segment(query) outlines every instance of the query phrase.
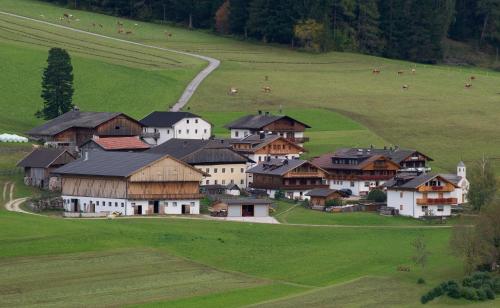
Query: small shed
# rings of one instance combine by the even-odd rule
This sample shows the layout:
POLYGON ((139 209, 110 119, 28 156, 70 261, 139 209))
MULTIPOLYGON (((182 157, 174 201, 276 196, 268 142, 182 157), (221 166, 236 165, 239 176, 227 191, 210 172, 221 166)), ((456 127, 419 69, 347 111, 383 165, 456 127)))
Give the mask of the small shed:
POLYGON ((342 197, 340 193, 336 190, 331 189, 327 188, 317 188, 319 189, 314 189, 305 194, 310 197, 310 202, 311 206, 326 206, 327 202, 331 200, 337 199, 341 199, 342 197))
POLYGON ((272 204, 270 200, 266 199, 240 198, 234 199, 227 199, 216 201, 212 207, 213 211, 227 211, 227 217, 269 217, 269 209, 272 204))
POLYGON ((26 185, 28 185, 43 188, 48 188, 52 190, 56 190, 60 188, 60 184, 57 176, 50 175, 52 171, 76 159, 68 150, 60 148, 36 148, 19 162, 16 166, 24 168, 25 177, 24 180, 26 185))

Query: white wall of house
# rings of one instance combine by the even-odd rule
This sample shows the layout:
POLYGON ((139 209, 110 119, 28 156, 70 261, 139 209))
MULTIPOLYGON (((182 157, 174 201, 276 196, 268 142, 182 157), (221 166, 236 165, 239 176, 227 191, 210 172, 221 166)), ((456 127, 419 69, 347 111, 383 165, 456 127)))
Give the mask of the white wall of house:
MULTIPOLYGON (((285 197, 289 199, 293 199, 308 200, 310 199, 310 197, 305 195, 311 190, 284 190, 285 197)), ((271 189, 267 189, 266 191, 268 196, 274 199, 275 197, 275 193, 279 190, 271 189)))
POLYGON ((160 134, 160 138, 156 141, 152 138, 145 138, 144 140, 149 143, 155 145, 159 145, 173 138, 180 139, 201 139, 206 140, 210 138, 212 133, 212 128, 210 123, 198 117, 191 118, 185 118, 176 123, 171 127, 167 128, 163 127, 147 127, 143 130, 148 133, 154 133, 156 132, 160 134))
POLYGON ((129 215, 133 215, 134 211, 129 202, 125 199, 101 198, 90 197, 74 196, 63 195, 62 197, 65 211, 71 212, 75 212, 74 203, 72 200, 77 200, 78 206, 79 211, 88 213, 92 211, 91 206, 91 202, 95 208, 95 213, 103 213, 101 212, 110 213, 117 212, 127 216, 129 215))
MULTIPOLYGON (((254 205, 254 217, 265 217, 269 216, 269 209, 267 205, 254 205)), ((228 217, 241 217, 242 215, 242 205, 228 205, 228 217)))
MULTIPOLYGON (((134 215, 134 207, 142 206, 142 213, 138 213, 138 215, 146 215, 149 204, 149 200, 132 200, 122 199, 100 198, 73 196, 62 196, 63 200, 64 208, 66 211, 73 212, 74 208, 72 200, 76 199, 78 202, 80 211, 87 212, 91 212, 91 202, 95 207, 95 213, 110 213, 117 212, 125 216, 130 216, 134 215)), ((190 214, 199 214, 200 208, 200 201, 196 199, 194 200, 160 200, 159 206, 164 208, 164 214, 182 214, 183 205, 188 206, 190 214)))
POLYGON ((247 188, 247 179, 246 170, 247 166, 246 162, 241 164, 228 164, 206 165, 195 165, 194 167, 209 174, 211 177, 204 177, 202 181, 202 185, 223 185, 236 184, 239 188, 247 188))
POLYGON ((231 138, 234 139, 242 139, 250 135, 251 133, 251 131, 247 129, 231 129, 230 132, 231 138))
MULTIPOLYGON (((427 215, 440 216, 451 216, 451 209, 452 205, 447 204, 443 205, 426 205, 428 206, 417 205, 417 199, 421 199, 424 198, 423 194, 417 191, 397 190, 387 190, 387 206, 399 210, 399 214, 403 216, 410 216, 415 218, 419 218, 427 215)), ((439 192, 427 192, 427 198, 439 198, 439 192)), ((444 192, 442 198, 455 198, 455 192, 444 192)))
POLYGON ((295 159, 300 157, 300 155, 298 154, 277 155, 257 154, 250 154, 246 156, 255 162, 251 165, 253 166, 257 165, 259 162, 263 162, 268 157, 280 159, 295 159))
POLYGON ((366 195, 373 189, 385 183, 385 181, 357 181, 337 180, 329 179, 329 185, 331 189, 339 190, 342 189, 351 189, 353 196, 361 196, 366 195))

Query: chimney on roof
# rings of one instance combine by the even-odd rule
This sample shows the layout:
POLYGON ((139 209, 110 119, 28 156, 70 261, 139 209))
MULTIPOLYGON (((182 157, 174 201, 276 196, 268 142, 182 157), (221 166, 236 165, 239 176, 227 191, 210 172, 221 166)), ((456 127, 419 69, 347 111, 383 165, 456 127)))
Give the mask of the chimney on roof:
POLYGON ((89 153, 88 151, 84 151, 83 154, 83 159, 84 161, 88 161, 89 157, 89 153))
POLYGON ((264 139, 265 137, 265 133, 264 132, 260 132, 259 135, 260 139, 264 139))
POLYGON ((269 156, 267 156, 266 159, 267 162, 270 162, 271 161, 271 157, 269 156))
POLYGON ((283 165, 288 165, 288 159, 286 159, 283 161, 283 165))

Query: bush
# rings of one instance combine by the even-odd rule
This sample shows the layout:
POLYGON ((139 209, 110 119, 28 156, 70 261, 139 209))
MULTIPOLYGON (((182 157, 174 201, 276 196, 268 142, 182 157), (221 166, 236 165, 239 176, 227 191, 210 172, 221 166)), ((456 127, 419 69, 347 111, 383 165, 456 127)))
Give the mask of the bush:
POLYGON ((424 279, 423 278, 419 278, 417 281, 417 284, 425 284, 426 283, 424 279))
POLYGON ((483 301, 487 300, 487 296, 486 291, 482 288, 477 290, 476 291, 476 292, 478 300, 483 301))
POLYGON ((284 199, 285 197, 285 195, 284 191, 280 190, 277 190, 274 195, 274 198, 277 200, 284 199))
POLYGON ((488 299, 493 300, 494 300, 496 296, 495 295, 495 294, 491 288, 485 288, 485 292, 488 299))
POLYGON ((496 294, 500 294, 500 278, 496 278, 495 280, 494 278, 493 285, 493 292, 496 294))
POLYGON ((371 190, 367 196, 367 200, 373 201, 376 202, 384 202, 387 200, 387 196, 386 193, 381 190, 377 189, 373 189, 375 190, 371 190))
POLYGON ((337 206, 342 206, 343 204, 343 203, 342 199, 331 199, 333 200, 329 200, 325 203, 326 207, 337 206))
POLYGON ((425 296, 424 294, 421 298, 421 303, 424 304, 425 304, 431 300, 427 294, 425 296))
POLYGON ((447 294, 449 297, 457 299, 461 297, 461 290, 457 283, 454 285, 448 285, 447 294))
POLYGON ((470 287, 467 287, 463 289, 462 295, 465 299, 474 301, 478 300, 478 298, 477 293, 475 289, 470 287))

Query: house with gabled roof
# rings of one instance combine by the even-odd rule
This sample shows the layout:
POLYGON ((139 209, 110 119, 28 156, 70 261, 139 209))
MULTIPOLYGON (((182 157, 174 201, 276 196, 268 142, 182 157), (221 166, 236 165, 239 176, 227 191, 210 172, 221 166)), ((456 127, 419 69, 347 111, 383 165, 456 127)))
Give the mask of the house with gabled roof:
POLYGON ((87 151, 80 159, 55 170, 54 173, 61 176, 62 194, 65 211, 73 213, 117 213, 123 215, 186 214, 199 214, 200 200, 202 196, 199 192, 200 181, 207 174, 169 155, 160 154, 125 152, 87 151))
POLYGON ((349 189, 354 196, 366 195, 373 189, 382 186, 384 182, 394 177, 402 167, 388 157, 360 149, 356 151, 337 151, 334 153, 325 154, 311 160, 316 165, 328 171, 329 188, 338 190, 345 189, 349 189))
POLYGON ((234 150, 246 156, 257 163, 264 161, 268 157, 279 159, 290 159, 299 158, 301 154, 305 152, 305 149, 297 144, 277 134, 269 134, 261 133, 259 134, 253 134, 241 139, 231 139, 230 142, 234 150))
POLYGON ((277 134, 301 146, 309 139, 304 136, 305 129, 310 128, 310 126, 289 116, 283 115, 272 115, 268 112, 259 111, 257 115, 250 115, 244 116, 224 126, 231 131, 231 139, 242 139, 249 136, 249 135, 262 133, 271 134, 277 134))
POLYGON ((52 174, 52 171, 76 159, 74 155, 65 149, 57 148, 36 148, 17 163, 17 166, 24 168, 24 183, 27 185, 33 186, 41 188, 55 190, 60 188, 59 178, 52 174))
POLYGON ((171 139, 191 139, 208 140, 212 134, 212 124, 195 114, 188 112, 154 111, 145 117, 140 121, 144 126, 144 132, 143 136, 145 141, 153 145, 159 145, 171 139))
POLYGON ((35 128, 27 132, 31 139, 37 140, 45 143, 51 146, 61 146, 78 147, 94 137, 140 136, 142 132, 142 124, 125 114, 117 112, 112 113, 108 112, 84 112, 76 108, 35 128))
POLYGON ((149 150, 148 153, 167 154, 185 162, 196 168, 201 170, 210 175, 202 179, 202 185, 220 185, 224 186, 234 184, 241 188, 247 188, 246 170, 248 166, 254 162, 249 158, 233 150, 230 145, 225 140, 213 139, 207 140, 185 139, 172 139, 164 143, 149 150))
POLYGON ((311 162, 299 159, 272 159, 270 158, 249 169, 247 172, 253 175, 253 181, 249 186, 256 189, 265 189, 269 197, 274 198, 278 191, 284 192, 285 197, 291 199, 310 199, 306 194, 311 190, 318 188, 328 188, 328 184, 326 179, 327 173, 325 170, 311 162))
POLYGON ((400 215, 418 218, 429 216, 450 216, 452 208, 458 205, 458 200, 456 196, 456 190, 460 187, 453 182, 449 180, 441 174, 423 173, 401 173, 392 179, 386 182, 384 186, 387 188, 387 206, 396 209, 400 215))

